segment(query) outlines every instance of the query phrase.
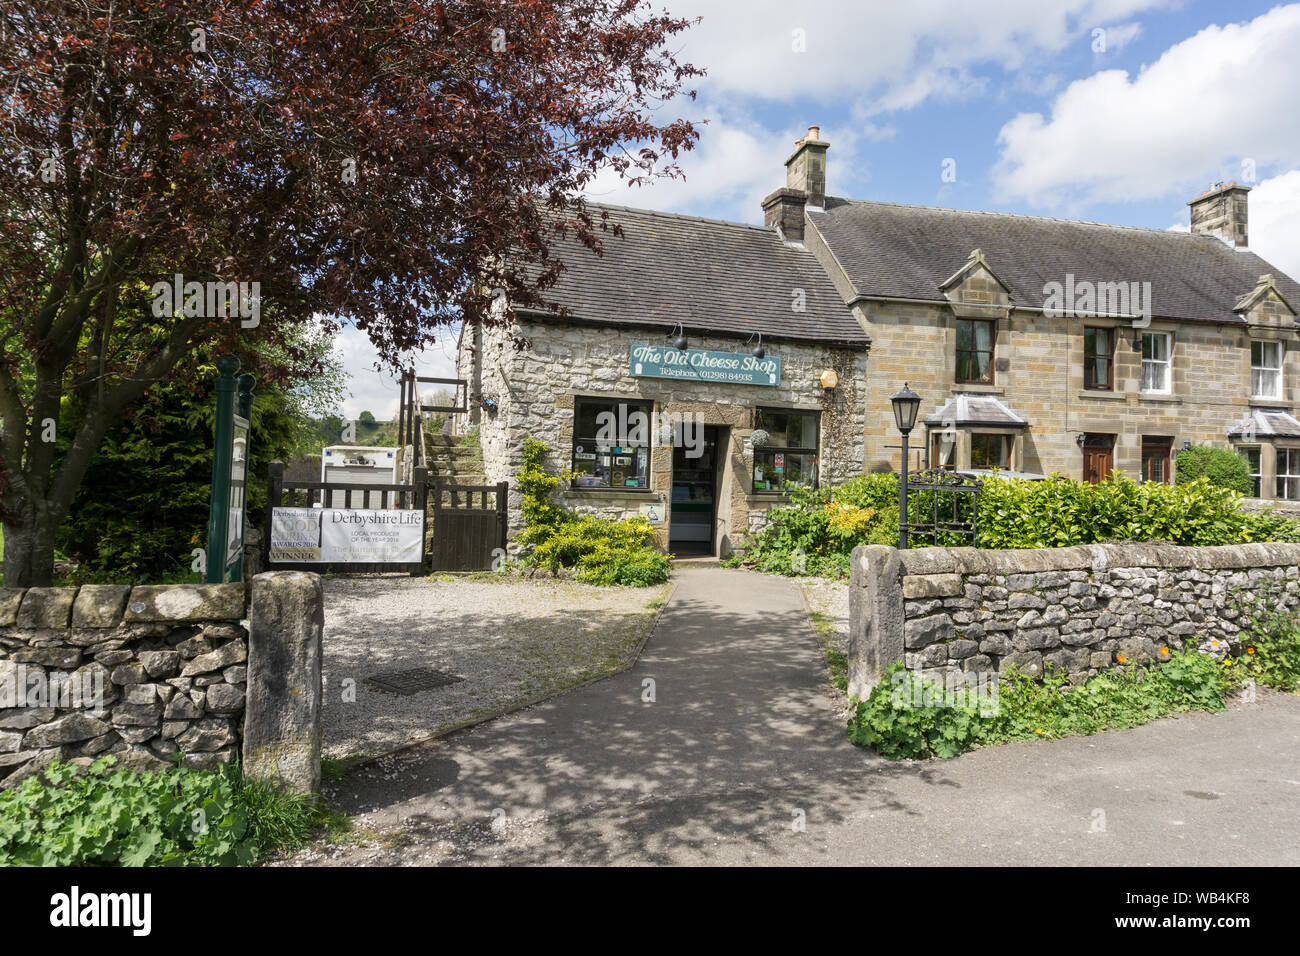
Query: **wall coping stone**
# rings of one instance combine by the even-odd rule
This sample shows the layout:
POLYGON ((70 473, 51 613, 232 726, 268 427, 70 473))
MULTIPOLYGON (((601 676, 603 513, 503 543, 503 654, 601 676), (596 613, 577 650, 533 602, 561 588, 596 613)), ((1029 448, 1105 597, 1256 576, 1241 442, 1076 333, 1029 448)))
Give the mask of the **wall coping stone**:
POLYGON ((78 592, 72 608, 72 627, 108 628, 115 627, 121 620, 132 587, 127 585, 82 585, 78 592))
POLYGON ((1110 568, 1148 568, 1227 569, 1300 565, 1300 544, 1273 542, 1201 547, 1183 546, 1160 542, 1142 543, 1135 542, 1084 545, 1062 548, 991 550, 968 548, 924 548, 899 551, 903 575, 1034 573, 1043 571, 1102 570, 1110 568))
POLYGON ((63 628, 68 626, 77 588, 33 587, 27 589, 17 614, 17 625, 26 628, 63 628))
POLYGON ((126 622, 240 620, 244 617, 245 599, 245 587, 243 583, 191 585, 140 585, 132 588, 123 618, 126 622))

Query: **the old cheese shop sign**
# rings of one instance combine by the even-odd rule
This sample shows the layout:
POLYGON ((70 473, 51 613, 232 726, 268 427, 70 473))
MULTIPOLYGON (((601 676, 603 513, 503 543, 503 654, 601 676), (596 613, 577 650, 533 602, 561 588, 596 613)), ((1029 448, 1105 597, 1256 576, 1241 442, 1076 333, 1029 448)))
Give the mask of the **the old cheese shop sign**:
POLYGON ((633 345, 630 350, 630 372, 633 376, 664 378, 702 382, 770 386, 778 385, 780 378, 780 358, 772 356, 759 357, 749 354, 696 349, 682 350, 668 346, 646 345, 633 345))

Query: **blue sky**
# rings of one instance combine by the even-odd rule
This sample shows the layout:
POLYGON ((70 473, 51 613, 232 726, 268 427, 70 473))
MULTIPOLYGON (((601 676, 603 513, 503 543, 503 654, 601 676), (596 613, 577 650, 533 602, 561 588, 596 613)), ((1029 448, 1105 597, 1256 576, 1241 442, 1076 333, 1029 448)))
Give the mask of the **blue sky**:
MULTIPOLYGON (((812 123, 828 142, 828 193, 855 198, 1082 219, 1158 228, 1187 228, 1187 201, 1218 180, 1250 183, 1250 242, 1252 249, 1292 276, 1300 276, 1300 5, 1198 0, 811 0, 655 0, 677 15, 703 18, 681 41, 682 58, 707 69, 696 99, 664 107, 667 113, 705 121, 698 147, 681 160, 686 178, 631 190, 609 176, 597 181, 590 199, 760 224, 760 198, 784 183, 784 161, 812 123), (941 178, 947 159, 956 181, 941 178)), ((351 331, 339 342, 354 383, 348 414, 368 408, 381 417, 396 410, 396 388, 382 385, 368 369, 368 344, 351 331)), ((449 375, 454 339, 417 360, 423 374, 449 375)))

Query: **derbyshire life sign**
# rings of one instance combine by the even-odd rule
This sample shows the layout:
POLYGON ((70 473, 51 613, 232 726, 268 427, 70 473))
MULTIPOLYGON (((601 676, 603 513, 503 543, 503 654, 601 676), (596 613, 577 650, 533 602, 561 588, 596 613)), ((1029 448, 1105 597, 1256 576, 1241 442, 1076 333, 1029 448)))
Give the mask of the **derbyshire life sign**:
POLYGON ((758 358, 750 354, 696 349, 681 350, 673 347, 643 344, 631 346, 629 370, 632 376, 664 378, 702 382, 767 386, 778 386, 780 379, 781 363, 779 357, 769 356, 758 358))

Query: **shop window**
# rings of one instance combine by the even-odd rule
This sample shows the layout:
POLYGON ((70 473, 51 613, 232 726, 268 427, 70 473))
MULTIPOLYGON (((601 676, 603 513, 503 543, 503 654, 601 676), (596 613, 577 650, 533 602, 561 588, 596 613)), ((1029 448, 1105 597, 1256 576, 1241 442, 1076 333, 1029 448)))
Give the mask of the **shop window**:
POLYGON ((1145 482, 1170 483, 1170 472, 1171 440, 1166 438, 1150 438, 1144 437, 1142 441, 1141 456, 1141 480, 1145 482))
POLYGON ((1251 345, 1251 394, 1253 398, 1274 399, 1282 399, 1282 345, 1278 342, 1253 341, 1251 345))
POLYGON ((1010 466, 1013 437, 1008 435, 976 432, 971 434, 971 469, 987 469, 996 468, 1008 470, 1010 466))
POLYGON ((653 422, 652 403, 600 400, 579 398, 575 400, 573 455, 574 486, 581 488, 620 488, 628 490, 648 490, 650 432, 653 422))
POLYGON ((1142 333, 1142 355, 1141 392, 1157 394, 1168 394, 1171 389, 1171 336, 1167 333, 1142 333))
POLYGON ((1259 446, 1239 446, 1237 451, 1246 461, 1251 474, 1253 487, 1251 495, 1256 498, 1261 498, 1262 473, 1261 462, 1261 450, 1259 446))
POLYGON ((1300 498, 1300 448, 1278 448, 1277 455, 1276 496, 1280 499, 1296 500, 1300 498))
POLYGON ((817 485, 817 464, 819 449, 819 413, 776 409, 758 408, 755 415, 755 428, 765 431, 769 434, 768 444, 754 449, 754 465, 753 488, 754 492, 777 492, 789 484, 817 485))
POLYGON ((969 384, 993 384, 993 358, 995 335, 994 321, 981 320, 957 319, 956 324, 956 367, 955 378, 958 383, 969 384))
POLYGON ((1113 361, 1115 337, 1113 328, 1084 328, 1084 388, 1095 390, 1111 390, 1113 386, 1113 361))

